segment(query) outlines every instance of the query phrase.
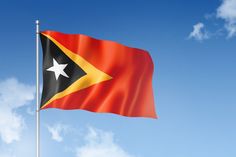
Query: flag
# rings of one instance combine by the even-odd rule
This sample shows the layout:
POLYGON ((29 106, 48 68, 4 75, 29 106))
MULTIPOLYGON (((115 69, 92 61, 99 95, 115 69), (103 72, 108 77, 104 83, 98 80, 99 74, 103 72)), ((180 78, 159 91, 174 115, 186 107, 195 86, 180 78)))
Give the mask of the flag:
POLYGON ((67 110, 79 109, 101 113, 112 113, 130 117, 145 117, 156 118, 152 85, 152 77, 154 66, 151 58, 147 51, 135 48, 128 47, 112 41, 93 39, 95 38, 80 34, 68 34, 52 31, 42 31, 40 35, 43 52, 43 91, 42 93, 40 109, 55 108, 67 110))

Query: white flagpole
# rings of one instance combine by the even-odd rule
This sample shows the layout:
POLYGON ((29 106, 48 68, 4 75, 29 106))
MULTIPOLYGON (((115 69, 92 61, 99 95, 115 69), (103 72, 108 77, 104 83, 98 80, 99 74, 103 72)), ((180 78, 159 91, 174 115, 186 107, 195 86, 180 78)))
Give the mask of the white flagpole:
POLYGON ((36 20, 36 108, 37 106, 36 111, 36 157, 40 157, 40 115, 39 98, 39 20, 36 20))

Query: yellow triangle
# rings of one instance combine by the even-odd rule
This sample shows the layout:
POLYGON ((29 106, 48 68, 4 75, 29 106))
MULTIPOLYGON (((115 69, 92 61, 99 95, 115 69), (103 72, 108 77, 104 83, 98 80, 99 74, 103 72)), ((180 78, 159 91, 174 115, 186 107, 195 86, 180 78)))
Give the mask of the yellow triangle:
POLYGON ((86 72, 86 75, 82 77, 77 80, 64 90, 63 91, 56 94, 48 101, 41 107, 41 109, 45 107, 50 103, 55 100, 63 97, 67 95, 77 91, 91 86, 98 83, 112 79, 112 77, 98 69, 88 62, 85 59, 78 55, 74 53, 65 47, 49 35, 43 33, 41 34, 45 36, 48 38, 60 48, 67 56, 79 66, 86 72))

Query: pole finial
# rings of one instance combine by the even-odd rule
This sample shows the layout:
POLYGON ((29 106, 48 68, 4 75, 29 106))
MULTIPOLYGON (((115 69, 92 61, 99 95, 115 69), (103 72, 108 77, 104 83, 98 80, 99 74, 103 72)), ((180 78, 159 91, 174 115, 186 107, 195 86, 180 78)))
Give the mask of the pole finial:
POLYGON ((39 24, 39 20, 37 20, 34 22, 38 25, 39 24))

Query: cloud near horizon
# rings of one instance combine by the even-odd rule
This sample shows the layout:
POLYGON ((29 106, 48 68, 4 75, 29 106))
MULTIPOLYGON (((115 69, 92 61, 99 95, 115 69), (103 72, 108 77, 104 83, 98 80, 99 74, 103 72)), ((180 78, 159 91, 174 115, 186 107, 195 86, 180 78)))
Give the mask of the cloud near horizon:
POLYGON ((51 138, 55 141, 58 142, 62 142, 63 140, 63 135, 68 132, 69 128, 69 126, 61 123, 57 123, 51 126, 47 125, 47 128, 50 134, 51 134, 51 138))
POLYGON ((16 112, 17 109, 28 104, 33 100, 34 100, 35 88, 34 86, 28 85, 20 82, 15 78, 11 78, 4 80, 0 80, 0 133, 0 139, 4 142, 8 144, 12 143, 14 141, 19 141, 21 136, 22 130, 24 129, 25 123, 24 119, 21 115, 16 112))
POLYGON ((84 139, 85 140, 85 144, 81 146, 76 149, 76 157, 103 157, 107 156, 118 157, 135 157, 128 153, 115 142, 113 133, 104 131, 91 127, 88 128, 88 132, 86 135, 84 139))

